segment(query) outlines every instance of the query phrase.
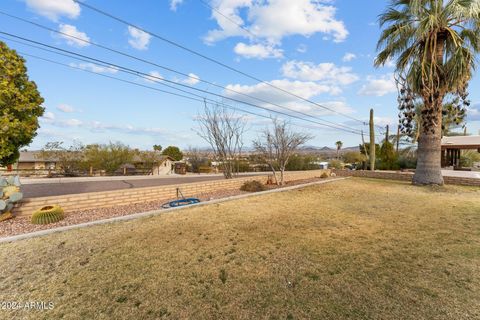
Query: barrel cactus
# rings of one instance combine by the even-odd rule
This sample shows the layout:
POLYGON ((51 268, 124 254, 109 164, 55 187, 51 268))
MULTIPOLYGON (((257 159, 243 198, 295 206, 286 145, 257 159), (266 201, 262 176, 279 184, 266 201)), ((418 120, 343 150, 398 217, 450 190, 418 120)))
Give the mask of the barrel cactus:
POLYGON ((20 180, 18 176, 12 176, 6 177, 0 176, 0 222, 14 217, 11 212, 13 208, 15 203, 16 203, 23 199, 23 195, 20 191, 20 180))
POLYGON ((51 205, 53 206, 46 206, 34 212, 32 216, 31 222, 34 224, 47 224, 54 223, 60 221, 64 219, 64 211, 60 206, 56 205, 51 205))

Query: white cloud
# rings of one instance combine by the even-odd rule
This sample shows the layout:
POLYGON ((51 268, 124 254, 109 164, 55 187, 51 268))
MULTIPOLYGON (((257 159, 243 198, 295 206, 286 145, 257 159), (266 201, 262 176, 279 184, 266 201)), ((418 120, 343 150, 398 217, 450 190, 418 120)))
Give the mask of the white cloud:
POLYGON ((149 83, 154 83, 159 81, 164 78, 163 77, 158 71, 151 71, 150 73, 149 71, 149 76, 147 76, 143 77, 144 80, 149 83))
POLYGON ((72 19, 76 18, 80 15, 81 9, 78 4, 71 0, 26 0, 26 3, 29 8, 39 14, 46 17, 51 20, 57 21, 59 17, 64 16, 72 19))
POLYGON ((358 93, 361 95, 370 96, 375 96, 380 97, 389 94, 397 92, 397 90, 393 74, 388 74, 390 75, 386 75, 379 77, 375 77, 371 76, 367 77, 367 83, 364 85, 362 87, 358 93))
POLYGON ((140 50, 145 50, 147 49, 151 39, 151 35, 145 32, 135 28, 131 26, 128 26, 128 32, 130 36, 130 38, 127 42, 134 48, 140 50))
POLYGON ((82 125, 84 123, 80 120, 76 119, 70 119, 66 120, 61 120, 61 124, 62 124, 67 127, 77 127, 82 125))
POLYGON ((118 68, 117 68, 113 66, 104 66, 98 65, 91 63, 78 63, 80 64, 74 63, 70 63, 69 65, 73 67, 97 73, 107 73, 114 74, 118 72, 118 68))
POLYGON ((59 31, 64 34, 59 34, 59 38, 60 37, 66 40, 67 44, 74 46, 81 47, 85 47, 90 45, 90 44, 86 42, 91 40, 90 39, 87 35, 87 34, 78 30, 75 26, 66 24, 60 24, 59 27, 59 31))
POLYGON ((480 121, 480 104, 477 104, 472 107, 469 107, 467 111, 467 120, 470 121, 480 121))
POLYGON ((256 44, 249 45, 241 42, 235 46, 234 51, 236 54, 244 57, 249 59, 252 58, 264 59, 269 58, 283 58, 283 50, 279 49, 272 45, 256 44))
POLYGON ((357 56, 355 54, 351 53, 346 53, 342 59, 345 62, 349 62, 357 58, 357 56))
POLYGON ((42 115, 42 120, 45 120, 46 122, 50 122, 54 120, 55 118, 55 114, 51 112, 45 112, 43 116, 42 115))
POLYGON ((86 123, 85 126, 88 129, 94 132, 104 132, 109 131, 129 134, 140 135, 154 136, 163 135, 168 135, 169 131, 165 128, 153 127, 136 127, 132 125, 128 124, 125 125, 107 124, 97 121, 91 121, 93 122, 86 123))
MULTIPOLYGON (((308 82, 288 80, 285 79, 281 80, 275 80, 268 82, 274 86, 290 92, 308 99, 318 95, 326 93, 335 94, 339 93, 340 89, 334 86, 331 86, 310 81, 308 82)), ((242 85, 238 84, 232 85, 228 85, 226 88, 239 92, 258 97, 260 97, 265 100, 275 102, 281 102, 293 100, 298 102, 298 99, 288 94, 275 89, 265 83, 261 83, 254 85, 242 85)), ((236 94, 226 90, 226 94, 230 96, 236 94)))
POLYGON ((190 85, 195 85, 199 83, 200 81, 200 77, 193 73, 188 73, 189 77, 184 80, 183 83, 190 85))
POLYGON ((300 53, 306 53, 308 49, 308 48, 305 44, 301 44, 297 47, 296 51, 300 53))
MULTIPOLYGON (((393 119, 389 117, 374 117, 374 124, 377 126, 385 127, 388 125, 391 127, 393 127, 395 123, 393 119)), ((365 118, 365 122, 367 122, 370 120, 366 119, 365 118)))
POLYGON ((307 37, 319 32, 330 35, 336 42, 340 42, 346 39, 348 32, 343 22, 335 18, 336 11, 335 7, 324 2, 320 3, 314 0, 276 0, 264 1, 242 0, 215 0, 212 4, 217 11, 212 11, 212 16, 220 27, 218 29, 209 31, 204 39, 208 43, 212 43, 229 37, 238 36, 249 37, 249 33, 237 26, 240 25, 254 34, 256 38, 264 39, 271 43, 279 43, 284 37, 292 35, 301 35, 307 37), (240 11, 246 10, 246 22, 240 15, 240 11), (231 20, 235 21, 238 25, 234 24, 231 20))
MULTIPOLYGON (((303 101, 287 93, 275 89, 264 83, 260 83, 255 85, 248 85, 232 84, 227 86, 224 94, 229 97, 238 100, 262 106, 271 109, 285 112, 285 110, 276 106, 267 103, 263 103, 257 99, 270 102, 274 104, 294 110, 309 113, 313 115, 324 115, 331 114, 331 112, 303 101), (254 97, 254 98, 245 97, 244 94, 254 97)), ((313 82, 293 81, 284 79, 282 80, 274 80, 269 83, 277 87, 294 94, 310 100, 322 94, 338 95, 342 90, 337 86, 313 82)), ((354 111, 342 102, 328 102, 331 106, 339 111, 347 113, 354 111)))
POLYGON ((386 67, 392 68, 396 66, 395 61, 392 59, 388 59, 385 64, 386 67))
POLYGON ((282 72, 285 77, 305 81, 320 81, 333 84, 348 85, 358 80, 358 76, 352 72, 352 69, 348 67, 338 67, 332 63, 326 63, 314 64, 309 62, 297 61, 289 61, 282 66, 282 72))
POLYGON ((65 104, 59 104, 61 105, 57 106, 57 109, 65 113, 71 113, 75 112, 75 108, 72 107, 72 106, 65 104))
POLYGON ((181 5, 183 2, 183 0, 170 0, 170 8, 172 11, 176 11, 179 5, 181 5))
POLYGON ((57 119, 55 115, 51 112, 46 112, 42 118, 41 119, 43 122, 53 126, 65 128, 66 127, 78 127, 83 125, 83 122, 80 120, 72 118, 73 119, 57 119))

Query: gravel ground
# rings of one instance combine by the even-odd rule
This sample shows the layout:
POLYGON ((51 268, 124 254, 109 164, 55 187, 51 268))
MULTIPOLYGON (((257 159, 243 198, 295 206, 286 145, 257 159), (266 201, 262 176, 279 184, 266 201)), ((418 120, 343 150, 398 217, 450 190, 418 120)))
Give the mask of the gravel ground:
MULTIPOLYGON (((8 220, 0 223, 0 237, 4 237, 33 232, 48 229, 64 226, 73 225, 98 220, 144 212, 159 210, 163 204, 168 201, 162 200, 158 200, 149 202, 105 208, 93 209, 68 213, 62 221, 47 225, 35 225, 30 222, 30 216, 23 216, 8 220)), ((224 198, 237 195, 248 193, 240 190, 223 190, 218 192, 204 193, 196 196, 203 202, 205 201, 224 198)), ((306 179, 288 182, 284 187, 297 185, 322 180, 319 178, 306 179)), ((267 186, 268 189, 282 188, 277 186, 267 186)))

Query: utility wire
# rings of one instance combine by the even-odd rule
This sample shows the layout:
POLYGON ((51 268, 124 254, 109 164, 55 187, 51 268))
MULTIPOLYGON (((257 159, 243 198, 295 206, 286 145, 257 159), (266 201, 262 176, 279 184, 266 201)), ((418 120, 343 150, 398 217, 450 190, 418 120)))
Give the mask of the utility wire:
POLYGON ((71 0, 82 6, 121 23, 134 28, 150 35, 160 40, 211 62, 227 69, 273 88, 282 92, 319 107, 351 119, 366 125, 365 121, 356 118, 344 113, 337 111, 294 93, 279 87, 257 77, 249 74, 236 68, 230 66, 218 60, 209 57, 195 50, 189 48, 175 41, 166 38, 129 22, 105 11, 79 0, 71 0))
MULTIPOLYGON (((21 55, 33 58, 57 65, 65 67, 82 71, 91 74, 114 80, 136 86, 148 89, 167 94, 179 97, 198 102, 207 103, 211 105, 218 105, 218 102, 210 99, 199 96, 197 98, 164 90, 150 86, 127 80, 112 76, 99 73, 74 66, 31 54, 18 51, 21 55)), ((239 111, 248 114, 267 119, 271 119, 271 116, 264 115, 233 106, 223 103, 221 105, 229 109, 239 111)), ((294 125, 305 128, 312 129, 312 128, 293 123, 294 125)), ((351 131, 347 133, 354 134, 351 131)))
MULTIPOLYGON (((357 132, 353 131, 354 129, 349 130, 322 123, 283 112, 260 106, 255 104, 214 93, 187 85, 148 74, 143 72, 105 61, 105 60, 98 59, 63 49, 40 42, 11 34, 6 32, 0 31, 0 34, 2 34, 31 43, 53 49, 71 55, 70 58, 78 57, 89 60, 88 62, 94 61, 95 63, 99 63, 107 67, 115 68, 121 71, 139 76, 142 76, 151 81, 156 80, 160 81, 159 84, 167 85, 164 82, 170 83, 176 86, 179 86, 203 93, 209 94, 220 98, 229 100, 256 108, 262 109, 267 111, 285 115, 286 116, 332 128, 333 129, 360 134, 357 132)), ((170 86, 169 87, 179 90, 181 89, 170 86)), ((188 91, 182 90, 181 91, 188 93, 188 91)))
MULTIPOLYGON (((250 30, 237 22, 227 15, 223 13, 215 7, 211 6, 208 2, 203 0, 199 0, 202 4, 213 11, 214 11, 229 21, 248 33, 254 38, 255 38, 259 37, 256 35, 250 30)), ((378 131, 384 128, 378 125, 375 125, 378 131)), ((290 57, 284 54, 285 57, 290 60, 295 60, 290 57)), ((362 121, 363 125, 365 126, 367 125, 366 121, 362 121)), ((384 134, 384 132, 380 132, 380 134, 384 134)))
MULTIPOLYGON (((218 104, 218 102, 193 93, 170 86, 166 85, 167 86, 176 90, 179 90, 193 96, 198 98, 193 98, 190 96, 186 96, 178 93, 174 93, 149 86, 144 85, 134 82, 102 74, 79 67, 74 66, 61 63, 51 60, 33 55, 31 54, 21 53, 27 56, 53 63, 63 66, 87 72, 93 74, 120 81, 146 88, 169 94, 177 96, 200 102, 208 101, 211 104, 218 104)), ((232 109, 266 118, 271 119, 271 116, 267 116, 259 114, 223 103, 221 104, 231 109, 232 109)), ((318 125, 325 126, 327 125, 321 124, 308 120, 281 112, 276 111, 265 108, 260 108, 267 111, 277 113, 288 117, 292 117, 299 120, 311 122, 318 125)), ((166 84, 158 83, 159 80, 153 80, 147 75, 139 75, 133 72, 126 72, 138 76, 144 79, 164 85, 166 84)), ((58 53, 51 50, 46 50, 61 55, 83 61, 90 61, 75 57, 69 56, 65 54, 58 53)), ((107 67, 112 67, 111 65, 105 64, 100 64, 96 63, 96 65, 107 67)), ((356 135, 357 133, 349 131, 345 132, 356 135)), ((22 42, 12 40, 15 42, 21 43, 22 42)), ((338 128, 329 127, 337 130, 338 128)), ((41 49, 43 48, 36 47, 35 48, 41 49)), ((0 37, 6 39, 8 38, 0 37)), ((7 39, 11 41, 11 39, 7 39)), ((299 126, 298 124, 295 125, 299 126)))
POLYGON ((250 95, 243 93, 207 80, 201 79, 179 71, 169 67, 152 62, 112 48, 87 40, 68 34, 26 19, 4 12, 0 10, 0 14, 4 15, 10 18, 15 19, 58 34, 92 45, 96 46, 103 49, 141 62, 146 63, 191 79, 194 79, 199 81, 222 89, 260 102, 269 104, 285 110, 287 110, 334 125, 351 130, 359 130, 349 126, 331 121, 300 111, 291 109, 287 107, 250 95))

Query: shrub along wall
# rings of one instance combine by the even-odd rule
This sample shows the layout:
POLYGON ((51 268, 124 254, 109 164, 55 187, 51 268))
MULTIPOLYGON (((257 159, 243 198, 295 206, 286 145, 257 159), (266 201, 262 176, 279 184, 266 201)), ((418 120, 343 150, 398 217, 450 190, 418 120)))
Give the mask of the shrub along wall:
MULTIPOLYGON (((71 212, 99 208, 112 207, 118 205, 124 205, 163 200, 167 201, 176 198, 176 189, 180 188, 185 197, 195 196, 200 194, 224 190, 228 190, 239 189, 245 181, 257 180, 266 184, 269 174, 250 177, 246 177, 227 180, 221 180, 154 187, 128 189, 102 192, 87 193, 48 197, 43 197, 26 199, 20 203, 20 205, 14 209, 14 213, 18 215, 30 215, 36 210, 47 205, 59 205, 64 209, 66 213, 71 212)), ((286 172, 285 181, 290 181, 301 180, 319 177, 327 170, 311 170, 313 171, 290 172, 286 172)))
MULTIPOLYGON (((354 170, 334 170, 335 174, 338 176, 344 176, 363 177, 368 178, 387 179, 394 180, 411 181, 414 173, 408 172, 379 171, 354 170)), ((445 184, 457 185, 470 186, 476 186, 480 187, 480 179, 473 178, 453 177, 447 176, 449 177, 444 177, 445 184)))

